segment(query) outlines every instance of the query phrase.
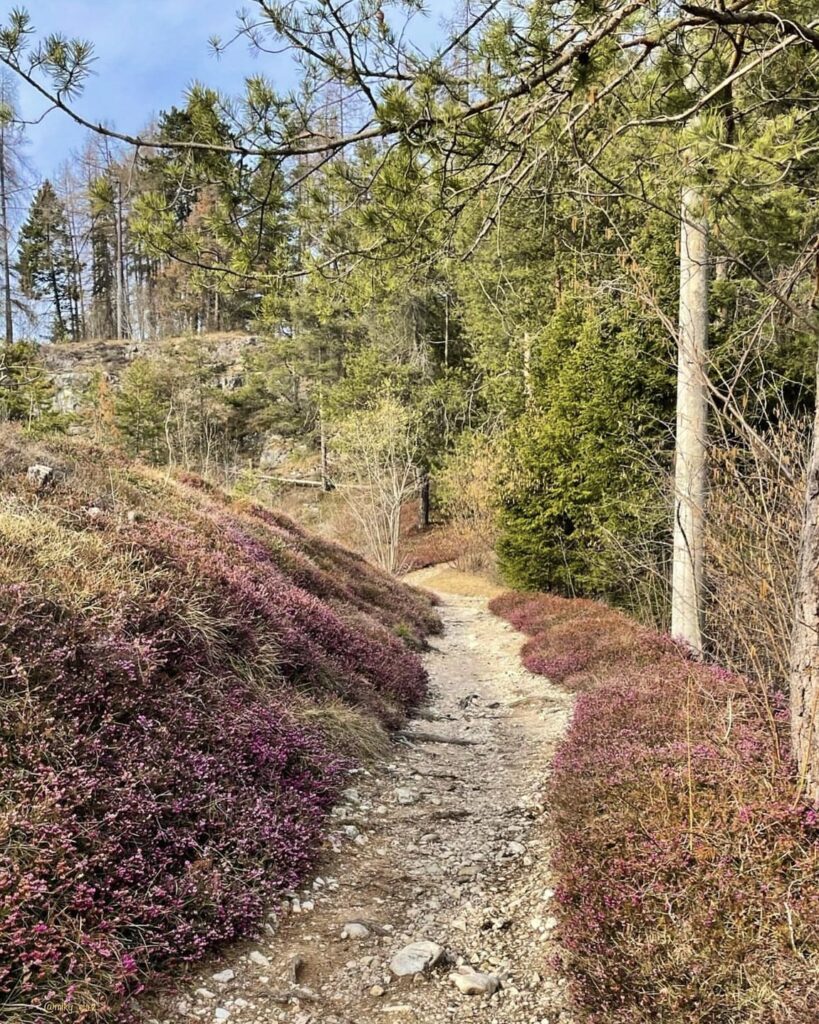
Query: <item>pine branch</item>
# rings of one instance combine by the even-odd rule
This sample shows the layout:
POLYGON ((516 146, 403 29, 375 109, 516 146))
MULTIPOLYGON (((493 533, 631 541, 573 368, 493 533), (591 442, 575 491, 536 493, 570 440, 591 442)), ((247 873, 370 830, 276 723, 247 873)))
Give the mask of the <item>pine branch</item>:
POLYGON ((744 12, 732 10, 720 10, 687 3, 682 3, 681 9, 694 16, 725 27, 740 26, 744 27, 773 26, 784 34, 799 37, 819 51, 819 32, 812 25, 805 25, 771 12, 744 12))

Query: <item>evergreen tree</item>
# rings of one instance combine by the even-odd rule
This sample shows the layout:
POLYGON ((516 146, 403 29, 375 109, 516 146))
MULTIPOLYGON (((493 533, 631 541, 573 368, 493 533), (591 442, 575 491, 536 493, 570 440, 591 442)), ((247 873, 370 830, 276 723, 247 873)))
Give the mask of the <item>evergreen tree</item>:
POLYGON ((56 391, 53 381, 42 365, 38 345, 30 341, 20 341, 4 345, 0 352, 0 420, 21 423, 30 433, 39 434, 64 430, 68 424, 69 418, 55 407, 56 391))
POLYGON ((27 298, 48 303, 51 313, 51 325, 50 336, 52 341, 79 340, 80 330, 74 311, 76 307, 75 261, 65 209, 50 181, 46 180, 35 195, 27 220, 21 231, 18 268, 23 293, 27 298))
POLYGON ((107 339, 116 337, 116 257, 117 247, 116 198, 113 184, 109 175, 104 175, 91 182, 88 192, 91 219, 89 232, 91 252, 91 314, 94 336, 107 339))

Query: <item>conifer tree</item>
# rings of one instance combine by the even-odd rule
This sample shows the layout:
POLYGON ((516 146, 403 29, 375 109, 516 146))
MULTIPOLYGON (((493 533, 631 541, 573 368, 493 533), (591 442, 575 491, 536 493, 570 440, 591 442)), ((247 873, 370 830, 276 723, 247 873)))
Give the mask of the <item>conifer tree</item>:
POLYGON ((74 305, 73 286, 73 255, 65 209, 50 181, 46 180, 35 195, 28 218, 21 231, 18 269, 23 293, 28 298, 47 303, 50 308, 51 322, 50 336, 53 341, 78 340, 79 326, 72 312, 74 305))

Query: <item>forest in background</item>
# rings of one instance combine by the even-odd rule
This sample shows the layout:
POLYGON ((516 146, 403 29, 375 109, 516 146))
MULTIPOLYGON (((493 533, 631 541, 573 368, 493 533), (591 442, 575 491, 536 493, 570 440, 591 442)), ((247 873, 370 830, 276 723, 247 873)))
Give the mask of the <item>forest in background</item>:
MULTIPOLYGON (((99 128, 56 180, 37 187, 7 266, 7 306, 35 308, 50 340, 67 344, 87 338, 191 336, 185 354, 142 356, 127 369, 115 395, 100 377, 80 415, 145 459, 226 474, 249 490, 269 489, 269 474, 254 469, 267 433, 313 450, 307 476, 353 516, 360 542, 381 565, 397 570, 400 509, 418 496, 426 526, 431 492, 437 516, 448 520, 463 558, 479 561, 495 548, 504 579, 517 586, 604 598, 662 627, 669 625, 680 272, 680 195, 691 195, 692 219, 706 222, 711 247, 706 396, 710 407, 704 632, 710 652, 767 681, 786 678, 809 423, 814 411, 819 253, 817 238, 817 44, 808 3, 773 4, 760 13, 742 1, 723 13, 690 5, 464 2, 432 57, 413 47, 411 25, 420 3, 260 3, 240 21, 236 40, 264 54, 277 40, 294 54, 303 72, 300 88, 282 96, 262 74, 248 77, 245 95, 231 99, 199 84, 138 138, 99 128), (260 337, 236 386, 226 391, 197 354, 197 334, 249 330, 260 337)), ((27 15, 16 12, 0 37, 5 64, 65 109, 87 73, 90 52, 77 40, 34 39, 27 15)), ((31 345, 12 345, 8 324, 4 368, 6 414, 39 429, 62 427, 31 345)), ((5 175, 12 181, 20 130, 7 117, 5 175)))

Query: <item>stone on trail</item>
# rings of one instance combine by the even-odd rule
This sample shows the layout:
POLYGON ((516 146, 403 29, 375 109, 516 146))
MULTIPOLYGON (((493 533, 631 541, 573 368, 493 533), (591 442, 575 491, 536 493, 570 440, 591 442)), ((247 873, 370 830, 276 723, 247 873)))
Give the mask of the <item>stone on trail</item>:
POLYGON ((479 972, 468 966, 463 965, 450 974, 450 979, 462 994, 469 995, 493 995, 500 986, 500 980, 497 975, 479 972))
POLYGON ((411 805, 415 803, 417 799, 416 793, 410 789, 406 788, 399 788, 395 791, 397 802, 401 805, 411 805))
POLYGON ((212 975, 212 980, 220 984, 226 984, 235 979, 235 972, 229 968, 212 975))
POLYGON ((342 939, 362 939, 368 937, 370 933, 369 929, 364 925, 358 922, 350 922, 344 925, 341 935, 342 939))
POLYGON ((409 944, 394 955, 390 962, 390 968, 393 974, 400 977, 418 974, 437 964, 442 958, 444 954, 444 948, 433 942, 424 940, 409 944))
POLYGON ((264 954, 257 950, 253 950, 249 956, 250 961, 257 966, 266 968, 270 966, 270 961, 264 954))

